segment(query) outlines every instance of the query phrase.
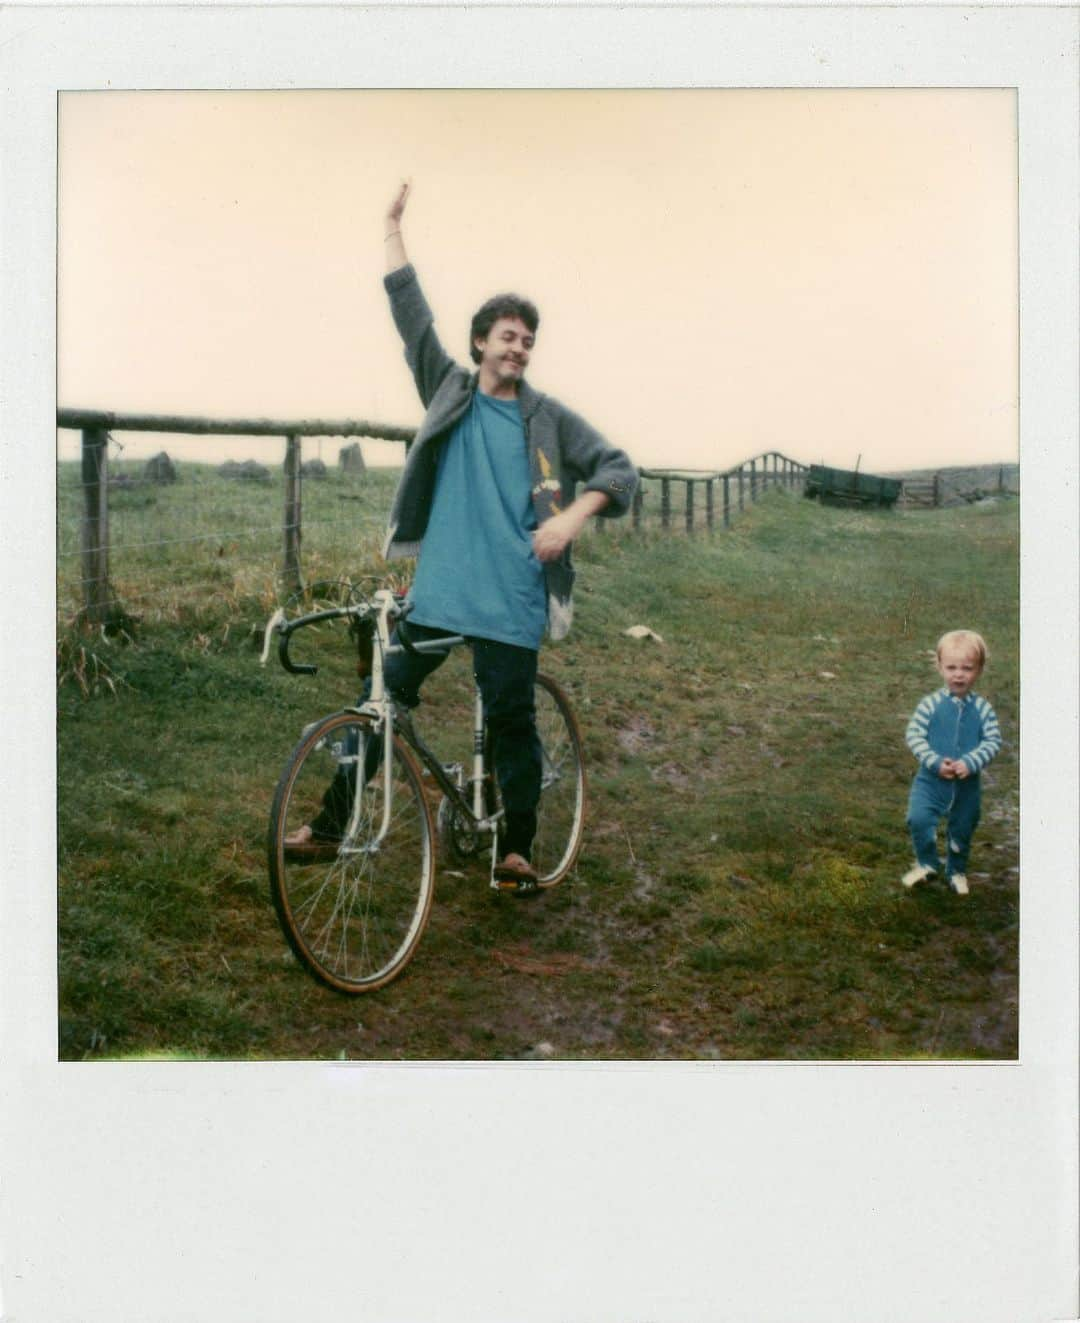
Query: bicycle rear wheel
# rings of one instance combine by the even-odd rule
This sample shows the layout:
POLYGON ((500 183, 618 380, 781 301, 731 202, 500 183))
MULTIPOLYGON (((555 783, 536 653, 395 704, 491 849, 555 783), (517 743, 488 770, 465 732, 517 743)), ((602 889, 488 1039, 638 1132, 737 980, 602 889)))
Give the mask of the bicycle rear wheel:
POLYGON ((381 757, 367 784, 359 773, 374 736, 372 718, 345 711, 323 719, 306 730, 290 757, 276 788, 271 811, 268 845, 271 899, 293 953, 319 981, 340 992, 355 994, 379 989, 400 973, 414 954, 429 916, 434 890, 433 827, 417 764, 409 749, 395 735, 390 752, 390 812, 386 815, 386 779, 381 757), (286 846, 285 838, 303 825, 316 823, 320 831, 309 847, 286 846))
POLYGON ((586 786, 582 740, 569 700, 556 682, 544 674, 538 674, 535 687, 536 725, 542 748, 542 776, 537 828, 533 844, 531 861, 538 874, 540 888, 555 886, 564 878, 576 861, 583 839, 586 802, 586 786))

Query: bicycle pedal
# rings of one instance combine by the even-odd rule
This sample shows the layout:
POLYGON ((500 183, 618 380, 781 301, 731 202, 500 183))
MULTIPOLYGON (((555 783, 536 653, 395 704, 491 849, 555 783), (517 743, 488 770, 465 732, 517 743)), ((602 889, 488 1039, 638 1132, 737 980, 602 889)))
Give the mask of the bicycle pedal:
POLYGON ((540 890, 537 880, 525 878, 520 879, 508 878, 496 878, 491 883, 492 889, 505 894, 510 894, 522 897, 538 895, 540 890))

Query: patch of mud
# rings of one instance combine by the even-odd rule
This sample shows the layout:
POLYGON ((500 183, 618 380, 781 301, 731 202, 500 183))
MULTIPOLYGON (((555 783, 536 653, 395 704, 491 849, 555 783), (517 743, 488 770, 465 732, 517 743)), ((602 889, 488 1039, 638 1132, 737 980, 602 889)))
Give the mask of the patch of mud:
POLYGON ((554 952, 541 954, 533 953, 529 943, 522 943, 512 947, 491 950, 492 958, 502 969, 530 975, 543 976, 559 976, 577 970, 594 968, 594 962, 575 954, 554 952))
POLYGON ((760 757, 770 763, 773 767, 778 769, 788 765, 788 761, 775 750, 763 742, 758 745, 760 757))
POLYGON ((997 994, 997 998, 972 1016, 969 1026, 969 1038, 973 1045, 982 1051, 991 1053, 1004 1059, 1014 1059, 1017 1053, 1018 1031, 1018 982, 1015 972, 1002 970, 993 973, 990 978, 991 986, 997 994))
POLYGON ((656 737, 656 731, 652 724, 646 716, 639 714, 634 714, 627 723, 616 732, 616 739, 621 748, 630 753, 637 753, 651 745, 656 737))

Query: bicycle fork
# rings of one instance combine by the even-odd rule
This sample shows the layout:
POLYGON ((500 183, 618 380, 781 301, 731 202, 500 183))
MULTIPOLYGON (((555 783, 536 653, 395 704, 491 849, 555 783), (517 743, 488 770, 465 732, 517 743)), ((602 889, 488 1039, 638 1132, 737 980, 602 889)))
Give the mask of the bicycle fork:
POLYGON ((340 759, 342 766, 351 761, 354 766, 354 784, 350 810, 339 851, 343 854, 377 853, 389 829, 392 807, 392 756, 388 756, 388 747, 393 736, 392 722, 387 719, 382 722, 382 734, 377 730, 369 734, 360 733, 359 746, 354 756, 340 759), (353 845, 359 832, 365 797, 370 792, 366 774, 369 740, 383 740, 383 754, 377 775, 383 778, 382 819, 376 832, 362 848, 353 845))
MULTIPOLYGON (((344 851, 357 852, 351 844, 356 838, 365 794, 367 790, 367 757, 369 739, 382 739, 382 764, 380 770, 383 780, 382 820, 375 835, 363 848, 363 853, 374 853, 378 851, 388 832, 392 809, 392 769, 394 726, 394 707, 385 690, 382 660, 389 647, 389 630, 385 611, 381 611, 376 623, 371 680, 368 701, 360 708, 374 717, 373 730, 367 734, 361 732, 356 758, 356 774, 351 808, 342 846, 344 851)), ((386 591, 382 589, 375 598, 388 598, 386 591)))
MULTIPOLYGON (((484 709, 481 693, 477 687, 474 703, 473 742, 473 812, 480 829, 487 828, 491 833, 491 863, 489 879, 490 889, 500 890, 495 875, 499 853, 498 845, 499 823, 503 813, 502 808, 489 819, 485 818, 484 786, 485 776, 484 753, 484 709)), ((494 778, 495 771, 493 765, 487 772, 494 778)))

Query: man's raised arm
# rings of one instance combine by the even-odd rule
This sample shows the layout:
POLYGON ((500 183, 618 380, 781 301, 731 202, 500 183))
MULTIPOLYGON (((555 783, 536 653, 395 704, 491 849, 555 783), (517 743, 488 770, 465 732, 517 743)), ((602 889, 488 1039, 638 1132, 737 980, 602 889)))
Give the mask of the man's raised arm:
POLYGON ((411 189, 411 183, 405 181, 385 214, 385 243, 388 270, 383 282, 390 299, 392 316, 405 347, 405 355, 423 404, 426 408, 454 362, 440 343, 433 324, 433 317, 407 255, 402 234, 402 217, 411 189))
POLYGON ((402 218, 411 187, 407 180, 401 187, 386 214, 385 221, 385 247, 387 258, 387 271, 392 272, 406 265, 408 261, 402 233, 402 218))

